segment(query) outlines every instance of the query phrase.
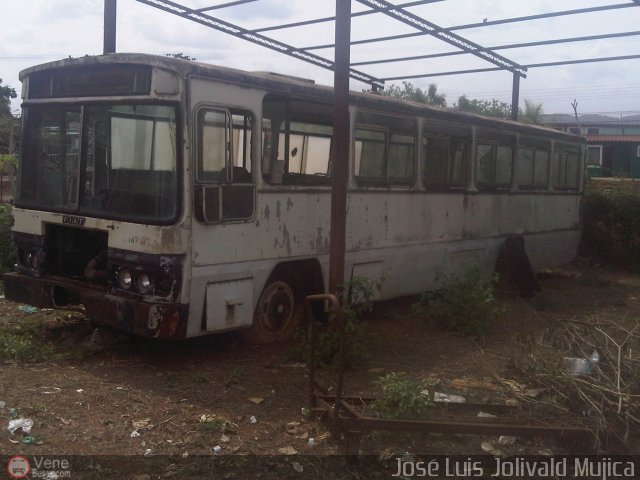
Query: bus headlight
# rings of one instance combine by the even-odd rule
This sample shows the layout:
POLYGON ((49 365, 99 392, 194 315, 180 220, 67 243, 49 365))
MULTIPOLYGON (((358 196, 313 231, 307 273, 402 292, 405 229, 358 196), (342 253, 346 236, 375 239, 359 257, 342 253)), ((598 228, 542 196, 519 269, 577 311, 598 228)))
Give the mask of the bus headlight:
POLYGON ((137 278, 136 285, 138 292, 142 294, 146 294, 151 292, 153 288, 153 284, 149 276, 145 273, 140 273, 137 278))
POLYGON ((131 271, 125 268, 121 268, 117 271, 116 278, 119 288, 126 290, 130 289, 133 283, 133 277, 131 271))
POLYGON ((26 254, 26 262, 27 266, 28 266, 35 271, 38 270, 40 263, 39 255, 36 252, 30 251, 26 254))

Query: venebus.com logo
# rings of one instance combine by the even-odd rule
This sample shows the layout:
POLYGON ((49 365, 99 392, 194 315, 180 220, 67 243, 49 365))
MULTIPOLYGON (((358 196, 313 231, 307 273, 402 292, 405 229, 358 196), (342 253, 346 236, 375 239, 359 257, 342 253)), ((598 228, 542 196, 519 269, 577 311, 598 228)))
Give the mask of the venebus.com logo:
POLYGON ((52 459, 41 457, 35 457, 30 460, 26 457, 17 454, 9 459, 7 465, 7 470, 10 479, 62 479, 71 478, 71 472, 69 469, 69 461, 66 459, 52 459))

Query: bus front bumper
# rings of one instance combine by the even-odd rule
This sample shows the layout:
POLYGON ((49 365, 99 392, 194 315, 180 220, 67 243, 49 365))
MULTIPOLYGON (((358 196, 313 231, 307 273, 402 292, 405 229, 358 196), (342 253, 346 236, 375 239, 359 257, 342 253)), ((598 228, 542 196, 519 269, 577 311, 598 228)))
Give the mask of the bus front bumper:
POLYGON ((87 316, 93 321, 141 336, 161 338, 182 339, 186 338, 188 309, 188 305, 173 303, 146 302, 138 299, 127 297, 110 292, 102 287, 87 286, 83 283, 67 279, 36 278, 21 273, 13 272, 2 275, 5 291, 5 297, 9 300, 42 308, 53 308, 60 309, 71 308, 75 303, 84 305, 87 316))

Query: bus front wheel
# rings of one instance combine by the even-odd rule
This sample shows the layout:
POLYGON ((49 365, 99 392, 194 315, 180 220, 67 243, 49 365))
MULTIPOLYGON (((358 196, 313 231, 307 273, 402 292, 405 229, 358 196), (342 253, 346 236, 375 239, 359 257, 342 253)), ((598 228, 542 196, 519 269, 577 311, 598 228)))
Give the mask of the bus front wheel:
POLYGON ((286 340, 292 337, 295 331, 301 323, 304 315, 304 294, 299 277, 294 270, 287 269, 270 279, 261 294, 255 309, 253 325, 246 332, 245 336, 250 343, 268 343, 286 340))

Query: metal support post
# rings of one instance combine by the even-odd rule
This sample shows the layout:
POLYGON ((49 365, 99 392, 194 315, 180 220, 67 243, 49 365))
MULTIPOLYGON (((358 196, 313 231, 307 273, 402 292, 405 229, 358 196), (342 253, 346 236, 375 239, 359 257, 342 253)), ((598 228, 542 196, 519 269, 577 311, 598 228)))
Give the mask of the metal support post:
POLYGON ((104 31, 103 50, 103 54, 116 53, 116 26, 117 0, 104 0, 104 31))
POLYGON ((520 79, 520 75, 514 72, 513 77, 512 102, 511 113, 511 118, 514 122, 518 120, 519 110, 519 101, 520 79))
POLYGON ((346 213, 349 155, 349 133, 350 128, 349 103, 350 37, 351 21, 351 0, 336 0, 335 46, 334 95, 334 130, 333 134, 334 148, 332 171, 331 218, 329 280, 329 292, 335 295, 344 281, 344 271, 346 232, 346 213))

